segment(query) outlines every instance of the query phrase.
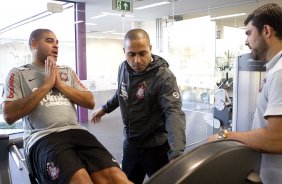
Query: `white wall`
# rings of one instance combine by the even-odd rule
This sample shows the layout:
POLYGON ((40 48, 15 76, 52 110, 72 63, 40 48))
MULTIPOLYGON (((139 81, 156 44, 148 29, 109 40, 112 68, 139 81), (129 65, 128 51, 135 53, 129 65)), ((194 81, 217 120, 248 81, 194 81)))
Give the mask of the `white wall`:
POLYGON ((118 68, 121 62, 125 59, 123 51, 123 40, 113 39, 106 39, 88 38, 87 41, 87 76, 90 87, 90 90, 104 90, 111 89, 115 88, 115 84, 117 79, 117 74, 118 68))
MULTIPOLYGON (((87 77, 88 79, 87 84, 90 90, 96 91, 107 90, 116 88, 117 74, 118 68, 121 62, 125 60, 125 57, 123 51, 123 39, 115 39, 93 38, 87 38, 87 77)), ((155 51, 156 35, 156 30, 155 21, 150 21, 140 24, 138 23, 134 24, 134 28, 140 28, 145 30, 149 34, 151 41, 153 52, 155 51)))

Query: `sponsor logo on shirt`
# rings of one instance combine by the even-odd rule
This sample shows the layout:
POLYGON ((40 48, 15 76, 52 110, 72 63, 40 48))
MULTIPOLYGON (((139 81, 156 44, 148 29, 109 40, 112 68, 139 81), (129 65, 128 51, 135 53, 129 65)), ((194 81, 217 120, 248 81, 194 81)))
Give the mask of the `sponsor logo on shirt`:
POLYGON ((36 79, 37 78, 30 78, 29 81, 30 82, 36 79))
POLYGON ((116 159, 112 158, 112 161, 117 163, 116 159))
POLYGON ((14 98, 14 92, 15 94, 14 86, 15 78, 15 74, 13 73, 11 73, 9 81, 9 94, 7 98, 14 98))
MULTIPOLYGON (((52 90, 40 101, 40 105, 45 105, 46 107, 59 106, 65 105, 66 106, 71 105, 71 103, 67 97, 63 94, 61 93, 57 90, 52 90)), ((34 88, 33 91, 37 90, 37 88, 34 88)))
POLYGON ((80 80, 76 74, 76 73, 73 72, 74 74, 75 81, 85 90, 87 90, 87 88, 82 84, 80 80))

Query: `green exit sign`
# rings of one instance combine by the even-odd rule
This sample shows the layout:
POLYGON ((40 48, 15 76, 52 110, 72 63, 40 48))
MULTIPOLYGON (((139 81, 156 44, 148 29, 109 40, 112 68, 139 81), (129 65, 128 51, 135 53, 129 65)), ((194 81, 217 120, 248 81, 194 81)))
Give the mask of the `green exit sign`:
POLYGON ((131 11, 132 13, 132 2, 128 0, 113 0, 112 3, 113 10, 124 11, 128 12, 131 11))

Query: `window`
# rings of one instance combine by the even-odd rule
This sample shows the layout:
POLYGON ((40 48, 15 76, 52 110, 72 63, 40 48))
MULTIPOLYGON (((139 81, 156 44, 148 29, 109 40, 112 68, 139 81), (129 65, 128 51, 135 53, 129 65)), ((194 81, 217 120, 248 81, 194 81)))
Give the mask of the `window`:
MULTIPOLYGON (((2 103, 2 92, 5 79, 9 71, 14 67, 20 66, 31 62, 31 56, 28 44, 29 35, 34 29, 41 28, 46 28, 52 30, 56 35, 60 41, 59 45, 60 49, 58 61, 59 66, 65 64, 71 67, 75 70, 75 41, 74 10, 73 3, 55 2, 63 6, 63 11, 60 13, 53 13, 47 10, 47 0, 29 0, 27 1, 3 1, 1 4, 2 9, 0 13, 1 17, 9 17, 0 19, 0 93, 1 91, 0 99, 0 103, 2 103)), ((2 114, 2 108, 0 108, 0 129, 22 129, 21 120, 10 126, 5 123, 2 114)), ((9 131, 13 132, 14 130, 9 131)))

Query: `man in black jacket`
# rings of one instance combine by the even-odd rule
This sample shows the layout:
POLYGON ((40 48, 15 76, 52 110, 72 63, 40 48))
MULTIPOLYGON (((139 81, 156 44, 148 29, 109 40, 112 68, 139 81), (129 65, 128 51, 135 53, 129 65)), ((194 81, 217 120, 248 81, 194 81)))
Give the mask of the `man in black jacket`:
POLYGON ((180 94, 174 74, 168 68, 168 63, 162 58, 151 53, 151 47, 149 36, 143 29, 133 29, 126 33, 124 40, 124 50, 126 61, 122 62, 119 68, 118 75, 118 88, 110 100, 100 109, 93 113, 91 121, 95 123, 99 122, 102 116, 113 111, 118 107, 120 107, 122 117, 124 125, 124 133, 125 137, 123 149, 123 153, 122 168, 125 172, 130 180, 136 184, 141 184, 146 174, 150 176, 174 158, 182 154, 184 151, 186 143, 185 129, 186 125, 184 112, 181 109, 182 102, 180 94))

